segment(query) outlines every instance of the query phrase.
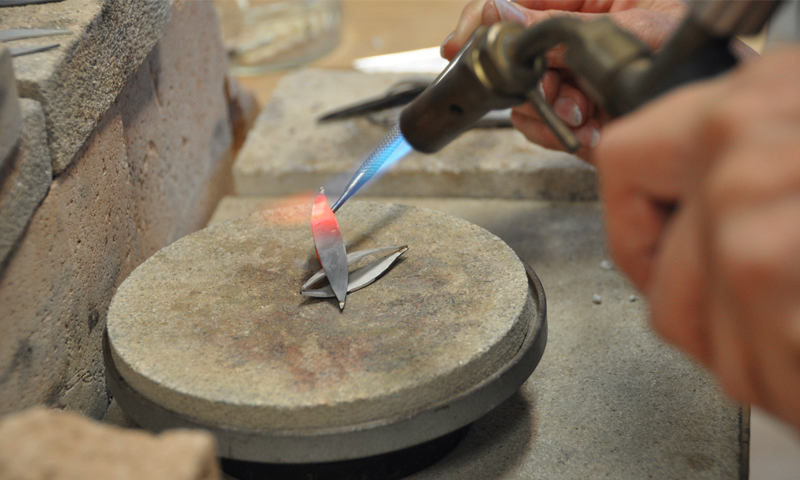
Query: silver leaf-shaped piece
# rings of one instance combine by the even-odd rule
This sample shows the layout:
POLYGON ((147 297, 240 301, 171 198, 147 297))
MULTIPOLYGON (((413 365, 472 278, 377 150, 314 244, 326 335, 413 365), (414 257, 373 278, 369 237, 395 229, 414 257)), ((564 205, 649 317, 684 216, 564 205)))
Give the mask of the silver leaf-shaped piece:
MULTIPOLYGON (((408 250, 408 246, 392 246, 371 249, 347 254, 347 264, 351 265, 369 256, 389 252, 391 253, 372 262, 361 268, 349 273, 347 293, 358 290, 372 283, 382 274, 404 253, 408 250)), ((310 278, 301 288, 301 295, 318 298, 329 298, 336 297, 330 285, 315 289, 308 288, 326 277, 325 271, 321 270, 310 278)))

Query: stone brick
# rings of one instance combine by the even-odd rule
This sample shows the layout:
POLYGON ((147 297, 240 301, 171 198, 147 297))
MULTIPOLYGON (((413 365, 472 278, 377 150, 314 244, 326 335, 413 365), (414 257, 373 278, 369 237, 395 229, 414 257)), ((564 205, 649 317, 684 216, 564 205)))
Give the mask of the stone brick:
POLYGON ((254 93, 247 89, 242 87, 235 77, 228 76, 225 89, 228 100, 231 124, 233 128, 234 151, 238 151, 243 145, 247 136, 255 121, 260 110, 260 107, 254 93))
POLYGON ((232 162, 232 131, 226 97, 227 58, 219 34, 217 19, 212 3, 189 0, 180 0, 173 3, 169 28, 121 93, 117 103, 122 116, 127 156, 130 164, 132 186, 137 195, 135 215, 142 258, 147 258, 162 247, 205 225, 221 195, 231 189, 230 171, 232 162))
POLYGON ((80 411, 94 418, 102 418, 108 404, 100 346, 107 308, 115 289, 136 266, 158 249, 205 225, 218 199, 231 188, 232 134, 226 92, 226 60, 212 3, 182 0, 173 2, 170 26, 103 117, 70 166, 50 183, 50 192, 33 215, 28 226, 0 273, 0 352, 0 414, 40 403, 80 411))
POLYGON ((124 145, 122 118, 113 108, 104 117, 86 144, 82 158, 52 182, 49 193, 32 218, 23 239, 9 258, 5 270, 0 274, 0 329, 4 333, 0 338, 0 413, 42 403, 82 411, 99 418, 108 405, 100 347, 107 308, 115 288, 141 260, 134 217, 134 197, 124 145))
POLYGON ((13 247, 24 231, 35 210, 47 194, 52 178, 51 160, 47 144, 44 117, 41 106, 38 102, 23 98, 20 102, 22 113, 22 127, 19 146, 11 156, 7 166, 0 168, 0 268, 13 247))
POLYGON ((215 441, 211 434, 198 430, 171 430, 155 435, 139 430, 129 430, 97 423, 75 414, 38 408, 4 418, 0 425, 0 479, 17 480, 75 480, 94 479, 117 480, 215 480, 220 478, 219 466, 215 457, 215 441))
POLYGON ((0 169, 1 171, 11 152, 16 146, 21 127, 21 118, 20 107, 18 101, 11 56, 9 50, 0 43, 0 169))
POLYGON ((58 43, 60 47, 48 51, 15 58, 14 64, 20 97, 36 99, 41 102, 45 110, 54 173, 59 174, 72 162, 76 154, 125 85, 128 78, 134 73, 164 32, 169 21, 170 0, 71 0, 67 2, 58 2, 3 9, 0 19, 0 28, 58 28, 70 30, 73 34, 16 41, 12 45, 18 47, 58 43))
MULTIPOLYGON (((238 195, 264 195, 275 196, 315 191, 334 177, 352 170, 370 154, 388 132, 387 128, 360 118, 317 124, 316 117, 329 110, 382 94, 393 84, 409 76, 394 74, 363 74, 354 72, 307 69, 288 75, 282 80, 269 104, 265 106, 236 161, 234 168, 235 189, 238 195)), ((369 189, 371 195, 391 196, 481 197, 571 200, 597 199, 596 175, 593 167, 571 155, 542 148, 529 142, 516 130, 506 129, 478 129, 467 132, 438 153, 430 155, 412 152, 369 189)))

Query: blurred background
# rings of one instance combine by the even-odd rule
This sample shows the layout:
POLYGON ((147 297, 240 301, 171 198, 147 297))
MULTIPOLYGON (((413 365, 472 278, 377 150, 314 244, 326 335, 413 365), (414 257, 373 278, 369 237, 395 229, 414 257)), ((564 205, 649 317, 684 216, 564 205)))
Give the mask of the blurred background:
MULTIPOLYGON (((248 8, 256 8, 257 13, 270 10, 288 12, 293 5, 295 13, 305 12, 308 18, 299 21, 287 15, 285 25, 276 27, 280 31, 294 31, 295 38, 303 38, 302 29, 312 30, 307 37, 321 37, 325 39, 321 46, 314 40, 307 42, 313 46, 310 52, 301 50, 297 55, 297 65, 302 65, 304 60, 311 60, 305 65, 315 68, 350 69, 354 60, 359 58, 439 46, 448 34, 453 31, 463 8, 468 2, 463 0, 300 0, 280 2, 259 2, 255 0, 214 0, 223 21, 223 34, 229 54, 236 48, 233 43, 238 36, 229 29, 246 23, 240 16, 240 12, 246 12, 248 8), (332 30, 338 31, 338 36, 326 34, 332 30), (269 3, 282 5, 269 7, 269 3)), ((277 69, 269 65, 263 67, 243 68, 234 65, 233 70, 240 78, 240 82, 254 91, 261 105, 265 104, 285 71, 281 68, 293 62, 283 56, 277 69)))

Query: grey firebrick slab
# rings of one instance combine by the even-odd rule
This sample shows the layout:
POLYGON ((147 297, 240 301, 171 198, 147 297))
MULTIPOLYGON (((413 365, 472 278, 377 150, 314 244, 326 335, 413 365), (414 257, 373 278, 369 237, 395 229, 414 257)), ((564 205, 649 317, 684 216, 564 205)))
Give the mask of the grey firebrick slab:
MULTIPOLYGON (((257 120, 234 166, 235 189, 238 195, 259 195, 278 196, 316 190, 333 178, 351 171, 363 161, 388 132, 388 127, 360 118, 317 124, 316 118, 327 111, 383 93, 392 85, 409 76, 394 74, 363 74, 357 72, 307 69, 285 76, 257 120)), ((471 130, 436 154, 428 155, 412 152, 369 190, 372 195, 401 196, 476 197, 582 200, 597 198, 596 176, 593 168, 572 155, 545 149, 530 143, 518 132, 510 128, 471 130)))
POLYGON ((138 393, 165 408, 206 425, 218 425, 242 430, 298 434, 404 418, 453 398, 489 377, 516 355, 537 312, 524 266, 509 247, 489 232, 459 218, 427 209, 381 203, 355 202, 339 212, 340 224, 349 252, 393 245, 409 245, 401 260, 373 285, 348 295, 343 313, 333 301, 303 297, 298 287, 319 268, 307 223, 306 205, 267 211, 188 235, 149 258, 123 282, 112 301, 107 319, 109 347, 118 371, 138 393))
POLYGON ((45 113, 54 174, 59 174, 68 166, 113 101, 165 31, 170 15, 170 0, 71 0, 70 1, 4 8, 0 17, 0 29, 36 28, 69 30, 73 34, 28 39, 9 42, 6 47, 24 47, 57 43, 60 47, 43 52, 14 58, 14 67, 20 97, 34 99, 41 102, 45 113))

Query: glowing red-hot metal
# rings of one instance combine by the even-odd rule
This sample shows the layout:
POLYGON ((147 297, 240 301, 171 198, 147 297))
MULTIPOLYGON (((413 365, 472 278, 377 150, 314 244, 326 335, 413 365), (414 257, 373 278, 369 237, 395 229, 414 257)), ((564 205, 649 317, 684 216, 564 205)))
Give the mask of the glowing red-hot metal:
POLYGON ((317 257, 339 302, 340 309, 344 309, 348 285, 348 273, 347 258, 343 240, 336 217, 329 205, 323 189, 321 187, 320 192, 314 201, 311 214, 311 226, 317 257))

